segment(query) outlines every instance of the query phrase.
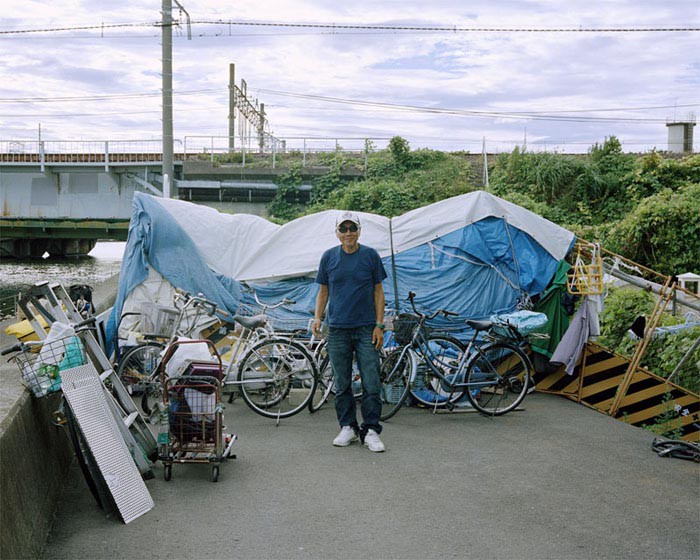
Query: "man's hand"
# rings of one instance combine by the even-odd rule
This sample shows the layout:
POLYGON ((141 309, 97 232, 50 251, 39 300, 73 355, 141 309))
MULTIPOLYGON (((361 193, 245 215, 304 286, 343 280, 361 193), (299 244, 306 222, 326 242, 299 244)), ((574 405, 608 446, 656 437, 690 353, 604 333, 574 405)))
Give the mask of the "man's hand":
POLYGON ((321 332, 321 323, 322 325, 321 319, 315 318, 314 319, 312 327, 312 331, 315 336, 320 337, 322 333, 321 332))
POLYGON ((378 350, 382 347, 384 338, 384 331, 378 327, 375 327, 373 331, 372 342, 377 350, 378 350))

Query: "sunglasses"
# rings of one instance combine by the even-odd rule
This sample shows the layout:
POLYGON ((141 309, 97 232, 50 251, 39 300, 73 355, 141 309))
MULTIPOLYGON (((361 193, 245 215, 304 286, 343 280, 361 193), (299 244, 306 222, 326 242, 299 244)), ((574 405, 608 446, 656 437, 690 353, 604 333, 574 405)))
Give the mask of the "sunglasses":
POLYGON ((354 233, 358 231, 358 227, 356 224, 352 224, 348 226, 341 225, 336 229, 341 233, 345 233, 349 231, 354 233))

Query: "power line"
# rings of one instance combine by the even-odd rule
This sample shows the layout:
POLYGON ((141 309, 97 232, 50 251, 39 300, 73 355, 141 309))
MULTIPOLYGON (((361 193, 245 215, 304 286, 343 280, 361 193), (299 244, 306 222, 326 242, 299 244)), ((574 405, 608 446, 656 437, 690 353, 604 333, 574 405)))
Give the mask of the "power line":
POLYGON ((446 108, 403 105, 354 99, 341 98, 279 91, 260 88, 249 88, 256 91, 272 95, 314 100, 333 103, 371 107, 378 107, 395 110, 439 114, 446 114, 477 117, 494 118, 527 119, 566 122, 642 122, 652 123, 661 122, 666 123, 665 119, 614 117, 562 116, 543 114, 528 114, 500 111, 487 111, 465 110, 446 108))
MULTIPOLYGON (((162 92, 144 92, 142 93, 110 94, 103 95, 81 96, 36 97, 0 98, 0 103, 31 103, 54 102, 94 101, 155 97, 160 97, 162 92)), ((227 90, 220 88, 214 88, 210 89, 174 91, 174 95, 198 95, 208 93, 225 93, 227 90)))
MULTIPOLYGON (((87 30, 95 30, 117 28, 142 27, 163 27, 163 23, 159 22, 135 22, 133 23, 120 23, 106 24, 104 23, 91 25, 75 26, 47 28, 22 29, 10 30, 0 30, 0 35, 39 33, 44 33, 68 31, 87 30)), ((174 22, 170 25, 174 26, 179 25, 179 22, 174 22)))
MULTIPOLYGON (((509 116, 527 118, 547 117, 553 113, 572 113, 626 111, 637 111, 661 109, 700 107, 700 103, 646 106, 591 109, 561 109, 545 111, 484 111, 434 108, 350 99, 272 90, 260 88, 249 88, 255 91, 275 95, 354 105, 360 105, 382 109, 399 110, 412 110, 424 112, 458 114, 466 114, 476 116, 500 117, 509 116)), ((37 103, 60 102, 95 101, 145 98, 150 97, 161 97, 161 92, 131 92, 133 93, 84 96, 30 97, 0 98, 0 103, 37 103)), ((216 93, 223 94, 228 92, 227 88, 211 88, 207 89, 174 91, 174 95, 200 95, 210 93, 216 93)), ((665 119, 624 119, 636 122, 665 122, 665 119)), ((603 117, 572 117, 576 119, 597 120, 607 120, 603 117)), ((564 117, 551 117, 557 120, 564 117)))
POLYGON ((582 27, 558 27, 554 28, 534 27, 479 27, 437 26, 408 26, 386 25, 346 24, 322 23, 299 23, 277 22, 243 21, 225 20, 192 20, 193 24, 269 27, 350 30, 415 31, 423 31, 457 33, 470 33, 474 32, 501 33, 525 32, 530 33, 570 33, 574 32, 589 33, 611 33, 650 32, 695 32, 700 31, 700 26, 694 27, 673 26, 657 27, 624 27, 616 28, 612 27, 590 28, 582 27))
MULTIPOLYGON (((626 33, 669 32, 695 32, 700 31, 700 26, 662 26, 586 27, 485 27, 435 26, 410 26, 367 24, 304 23, 223 20, 219 19, 213 20, 203 19, 190 21, 192 24, 282 28, 328 29, 337 31, 354 30, 417 32, 463 33, 626 33)), ((100 30, 118 28, 149 27, 163 27, 163 23, 159 21, 116 23, 104 23, 88 25, 26 29, 0 30, 0 35, 5 35, 39 33, 48 33, 85 30, 100 30)), ((179 20, 174 20, 170 26, 179 26, 179 20)))

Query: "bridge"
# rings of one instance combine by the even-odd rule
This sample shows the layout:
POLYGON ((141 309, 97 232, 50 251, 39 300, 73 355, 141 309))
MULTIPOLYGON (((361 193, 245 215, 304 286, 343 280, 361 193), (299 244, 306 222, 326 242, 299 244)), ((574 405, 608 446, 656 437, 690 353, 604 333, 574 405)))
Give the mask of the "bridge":
POLYGON ((234 151, 230 151, 227 136, 186 136, 184 141, 176 141, 175 159, 175 179, 172 189, 163 188, 161 140, 83 141, 0 141, 0 257, 37 258, 46 253, 56 256, 75 256, 88 254, 98 239, 126 240, 133 193, 138 190, 158 196, 169 196, 213 206, 228 212, 264 215, 266 204, 274 198, 277 188, 276 181, 293 166, 299 167, 303 183, 299 188, 301 202, 308 201, 312 180, 327 173, 333 164, 343 162, 340 174, 349 179, 359 179, 365 176, 368 153, 379 145, 385 145, 388 139, 350 138, 289 138, 264 147, 243 143, 234 151))

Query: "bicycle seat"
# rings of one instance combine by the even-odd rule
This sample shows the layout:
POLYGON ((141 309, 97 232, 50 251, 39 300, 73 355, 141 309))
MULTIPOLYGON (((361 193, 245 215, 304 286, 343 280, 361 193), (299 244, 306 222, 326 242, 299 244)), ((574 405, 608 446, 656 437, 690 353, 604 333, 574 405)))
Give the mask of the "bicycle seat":
POLYGON ((466 324, 473 329, 477 331, 484 331, 490 329, 492 326, 492 322, 485 320, 466 320, 466 324))
POLYGON ((233 319, 243 327, 252 330, 265 326, 268 318, 264 315, 257 315, 249 317, 246 316, 234 315, 233 319))

